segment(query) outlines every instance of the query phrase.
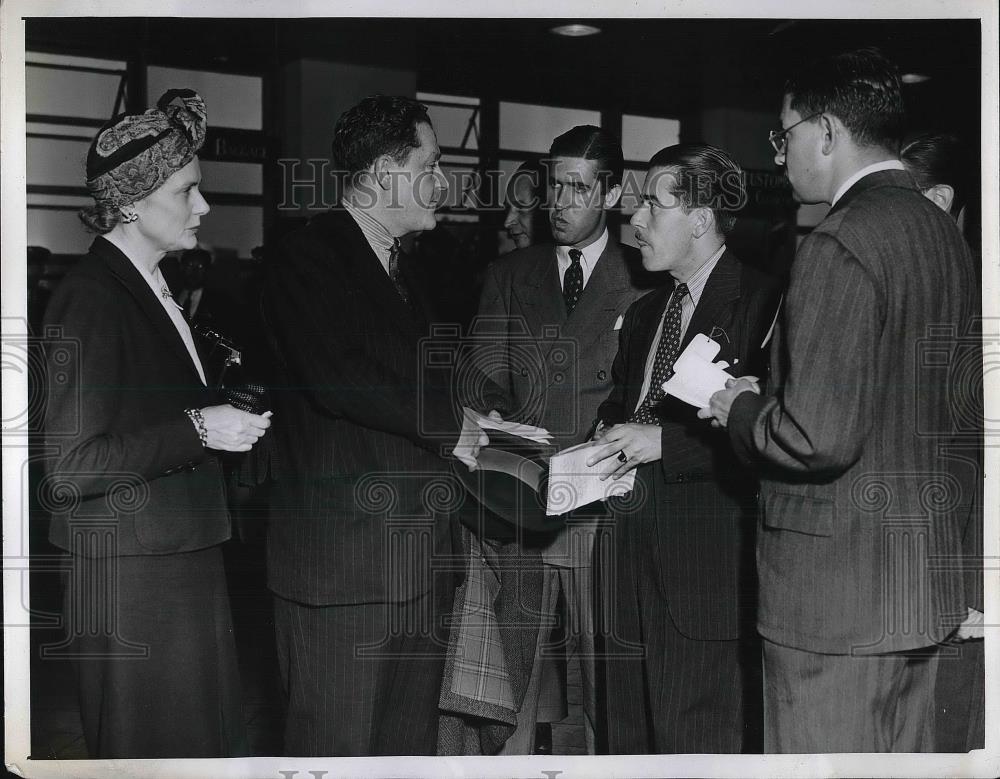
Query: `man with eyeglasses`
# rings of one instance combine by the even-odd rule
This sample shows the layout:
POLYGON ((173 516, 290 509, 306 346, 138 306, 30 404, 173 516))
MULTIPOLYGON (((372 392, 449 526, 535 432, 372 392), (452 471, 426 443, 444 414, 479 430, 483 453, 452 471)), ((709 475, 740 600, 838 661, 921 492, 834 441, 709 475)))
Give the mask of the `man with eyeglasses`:
POLYGON ((955 479, 941 449, 952 438, 946 372, 929 366, 921 341, 936 332, 963 333, 974 279, 971 257, 953 221, 921 195, 898 159, 904 115, 898 71, 875 50, 860 50, 827 58, 787 82, 781 116, 782 130, 771 134, 778 164, 784 164, 797 200, 833 206, 825 220, 802 242, 793 264, 785 308, 772 348, 772 395, 763 396, 746 380, 733 380, 700 413, 726 425, 739 457, 763 469, 758 559, 760 586, 758 628, 764 640, 766 752, 911 752, 932 750, 933 691, 938 659, 937 646, 966 614, 959 566, 932 564, 962 555, 955 479))

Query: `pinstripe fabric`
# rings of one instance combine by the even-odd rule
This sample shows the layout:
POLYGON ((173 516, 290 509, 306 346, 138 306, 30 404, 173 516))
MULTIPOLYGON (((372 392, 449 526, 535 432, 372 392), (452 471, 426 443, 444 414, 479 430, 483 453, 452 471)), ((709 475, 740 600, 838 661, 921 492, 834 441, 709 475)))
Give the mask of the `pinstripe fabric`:
POLYGON ((434 384, 422 369, 419 339, 427 334, 401 299, 353 219, 340 210, 315 217, 305 228, 287 237, 269 271, 262 305, 277 363, 277 385, 273 387, 277 460, 268 543, 268 581, 273 591, 286 598, 319 605, 409 600, 427 591, 432 553, 449 552, 451 515, 459 489, 447 474, 448 464, 437 452, 456 441, 459 421, 447 387, 434 384))
MULTIPOLYGON (((286 749, 295 754, 434 754, 436 749, 437 703, 447 634, 392 635, 385 657, 357 657, 355 647, 381 637, 396 618, 416 619, 419 626, 451 612, 452 516, 465 496, 439 452, 455 443, 460 425, 446 377, 425 372, 420 339, 427 336, 426 299, 416 279, 407 279, 413 306, 403 302, 355 221, 340 208, 313 218, 307 226, 285 238, 269 271, 261 305, 276 363, 274 398, 275 476, 268 530, 268 586, 277 596, 279 656, 289 701, 286 749), (414 646, 428 657, 409 658, 414 646), (435 578, 441 585, 429 596, 435 578), (424 612, 434 597, 430 618, 424 612)), ((456 345, 444 344, 447 355, 456 345)))
POLYGON ((952 439, 953 400, 949 398, 948 375, 958 336, 964 332, 974 281, 970 255, 952 219, 918 193, 907 173, 890 171, 868 175, 854 185, 820 225, 803 241, 794 262, 786 303, 771 352, 776 394, 769 397, 739 395, 730 414, 729 433, 740 456, 766 467, 762 483, 763 525, 757 542, 761 597, 759 625, 762 635, 778 643, 822 653, 883 653, 925 646, 942 639, 954 627, 953 615, 965 613, 961 570, 932 562, 960 556, 962 490, 940 448, 952 439))
MULTIPOLYGON (((682 631, 694 639, 734 639, 739 633, 739 619, 752 611, 752 521, 756 483, 750 473, 739 465, 725 438, 696 417, 696 410, 668 396, 658 406, 663 440, 661 461, 639 467, 639 488, 634 496, 655 506, 662 501, 658 538, 654 539, 663 558, 654 582, 669 603, 672 616, 682 631)), ((771 323, 779 296, 778 282, 749 267, 741 265, 730 251, 721 258, 706 286, 680 348, 684 349, 696 333, 715 334, 721 346, 719 359, 731 363, 734 375, 763 375, 764 355, 759 347, 771 323)), ((638 402, 646 360, 671 289, 667 287, 651 293, 633 304, 626 316, 614 369, 614 389, 598 413, 607 425, 621 423, 638 402)))
POLYGON ((437 743, 437 695, 444 664, 440 645, 447 640, 441 619, 442 599, 428 594, 404 604, 376 604, 315 607, 275 597, 275 626, 282 680, 287 696, 284 754, 296 756, 434 755, 437 743))
MULTIPOLYGON (((760 657, 754 655, 752 629, 754 583, 751 557, 755 481, 736 461, 725 439, 696 417, 696 410, 668 397, 656 406, 663 437, 661 461, 640 466, 633 496, 611 503, 615 521, 603 532, 596 558, 600 563, 598 603, 608 611, 598 623, 603 643, 600 702, 605 708, 603 747, 612 753, 684 752, 738 752, 746 746, 744 720, 750 718, 760 691, 753 692, 760 657)), ((764 357, 759 347, 772 320, 779 296, 777 282, 743 265, 728 251, 718 262, 698 303, 681 348, 697 333, 714 334, 721 347, 720 357, 734 366, 734 373, 755 373, 764 357)), ((609 424, 622 422, 639 401, 647 358, 672 288, 666 286, 637 301, 627 312, 614 369, 615 389, 598 413, 609 424)))
POLYGON ((875 656, 825 655, 783 646, 764 640, 764 659, 765 751, 769 753, 918 752, 933 750, 933 688, 939 657, 936 649, 921 653, 897 653, 875 656))

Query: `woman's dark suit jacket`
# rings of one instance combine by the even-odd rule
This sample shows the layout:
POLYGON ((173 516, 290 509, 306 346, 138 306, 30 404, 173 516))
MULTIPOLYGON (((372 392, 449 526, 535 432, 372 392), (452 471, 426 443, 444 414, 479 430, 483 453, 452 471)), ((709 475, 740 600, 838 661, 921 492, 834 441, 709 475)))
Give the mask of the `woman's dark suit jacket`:
POLYGON ((184 410, 218 403, 214 391, 203 385, 182 340, 165 310, 133 264, 110 242, 98 236, 88 254, 62 279, 45 314, 47 365, 46 445, 55 453, 48 461, 43 493, 52 517, 49 540, 60 548, 89 556, 105 554, 142 555, 173 553, 202 549, 225 541, 230 535, 220 463, 207 453, 184 410), (99 515, 111 519, 116 529, 114 547, 89 548, 80 529, 99 515))

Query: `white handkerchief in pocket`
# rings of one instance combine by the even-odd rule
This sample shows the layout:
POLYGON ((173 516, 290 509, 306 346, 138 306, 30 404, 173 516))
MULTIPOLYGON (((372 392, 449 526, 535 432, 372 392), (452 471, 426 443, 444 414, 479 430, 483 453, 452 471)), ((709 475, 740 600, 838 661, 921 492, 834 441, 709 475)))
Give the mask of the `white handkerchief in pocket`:
POLYGON ((619 315, 614 325, 614 330, 619 331, 623 324, 623 315, 619 315))

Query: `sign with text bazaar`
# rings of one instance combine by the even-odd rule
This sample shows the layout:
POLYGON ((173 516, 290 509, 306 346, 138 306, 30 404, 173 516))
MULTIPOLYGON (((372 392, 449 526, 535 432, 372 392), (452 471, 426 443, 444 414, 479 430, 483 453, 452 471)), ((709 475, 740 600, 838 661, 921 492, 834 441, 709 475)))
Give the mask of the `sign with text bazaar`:
POLYGON ((229 128, 208 127, 206 141, 199 154, 204 159, 233 162, 264 163, 268 157, 269 145, 268 139, 264 132, 229 128))

